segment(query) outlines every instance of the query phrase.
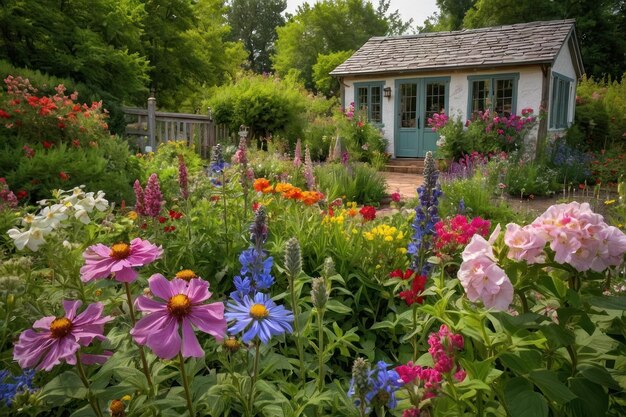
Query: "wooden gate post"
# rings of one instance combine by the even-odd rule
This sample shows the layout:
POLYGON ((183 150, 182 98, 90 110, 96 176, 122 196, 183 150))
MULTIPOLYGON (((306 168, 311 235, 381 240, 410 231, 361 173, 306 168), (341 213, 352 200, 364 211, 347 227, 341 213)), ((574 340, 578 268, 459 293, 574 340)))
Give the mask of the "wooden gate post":
POLYGON ((156 128, 156 98, 152 95, 148 98, 147 109, 147 119, 148 137, 149 141, 148 142, 152 152, 156 152, 156 140, 155 136, 156 128))

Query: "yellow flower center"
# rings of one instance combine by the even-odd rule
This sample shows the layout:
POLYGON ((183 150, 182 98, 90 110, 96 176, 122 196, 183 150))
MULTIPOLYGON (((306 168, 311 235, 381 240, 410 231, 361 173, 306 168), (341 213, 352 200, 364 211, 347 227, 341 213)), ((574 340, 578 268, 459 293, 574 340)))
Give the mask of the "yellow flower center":
POLYGON ((229 338, 224 341, 224 347, 230 351, 233 352, 237 351, 240 347, 240 343, 239 342, 235 337, 231 336, 229 338))
POLYGON ((189 314, 191 310, 191 302, 187 296, 183 294, 177 294, 169 299, 167 306, 169 313, 177 318, 181 318, 189 314))
POLYGON ((114 244, 111 248, 110 257, 115 258, 113 259, 119 260, 126 259, 130 254, 131 250, 129 245, 125 243, 116 243, 118 244, 114 244))
POLYGON ((64 337, 69 334, 72 328, 72 323, 67 317, 57 318, 57 319, 53 320, 50 326, 50 330, 53 338, 60 338, 64 337))
POLYGON ((251 306, 250 311, 250 315, 255 319, 262 319, 268 316, 269 312, 266 307, 262 304, 255 304, 251 306))
POLYGON ((192 279, 197 278, 199 277, 195 274, 195 272, 189 269, 185 269, 176 273, 175 276, 177 278, 182 279, 188 282, 192 279))

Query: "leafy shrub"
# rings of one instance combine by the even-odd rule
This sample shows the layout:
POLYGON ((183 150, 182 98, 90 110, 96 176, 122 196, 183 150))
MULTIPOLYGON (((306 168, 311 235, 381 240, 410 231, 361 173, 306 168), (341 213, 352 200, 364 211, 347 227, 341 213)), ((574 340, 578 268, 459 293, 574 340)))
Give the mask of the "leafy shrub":
POLYGON ((344 113, 336 113, 335 118, 338 128, 338 133, 343 145, 349 153, 350 159, 370 163, 378 158, 382 155, 387 155, 388 160, 387 150, 388 142, 382 134, 379 128, 368 122, 367 117, 363 112, 355 111, 354 103, 351 103, 344 113))
POLYGON ((96 101, 90 105, 76 103, 76 95, 66 96, 64 86, 57 86, 55 96, 38 95, 38 90, 22 78, 7 77, 6 82, 8 91, 0 96, 0 177, 5 177, 11 189, 28 193, 31 201, 47 198, 51 189, 66 188, 83 184, 106 192, 108 198, 116 200, 129 199, 132 195, 131 182, 139 172, 136 164, 130 158, 130 152, 126 142, 110 135, 101 103, 96 101))
POLYGON ((556 170, 556 181, 561 184, 568 183, 580 184, 590 179, 591 175, 590 163, 592 159, 591 155, 569 145, 567 139, 563 138, 558 138, 551 144, 550 166, 556 170))
POLYGON ((330 150, 330 146, 337 133, 337 126, 333 118, 325 116, 316 118, 310 122, 308 124, 304 132, 303 143, 309 146, 310 153, 313 160, 320 161, 324 161, 328 157, 330 150))
POLYGON ((337 163, 327 163, 316 168, 315 173, 319 188, 326 196, 327 200, 331 201, 337 198, 343 198, 349 201, 354 201, 360 204, 379 204, 386 193, 386 183, 384 177, 377 171, 369 165, 362 163, 345 164, 337 163))
POLYGON ((559 182, 557 180, 557 172, 539 161, 531 162, 521 160, 516 163, 510 163, 505 179, 506 189, 509 194, 513 196, 544 196, 551 195, 560 188, 559 182))
POLYGON ((613 147, 606 150, 602 149, 602 150, 593 154, 593 159, 591 162, 591 168, 593 177, 597 183, 603 184, 616 183, 618 182, 620 176, 626 173, 626 151, 617 147, 613 147))

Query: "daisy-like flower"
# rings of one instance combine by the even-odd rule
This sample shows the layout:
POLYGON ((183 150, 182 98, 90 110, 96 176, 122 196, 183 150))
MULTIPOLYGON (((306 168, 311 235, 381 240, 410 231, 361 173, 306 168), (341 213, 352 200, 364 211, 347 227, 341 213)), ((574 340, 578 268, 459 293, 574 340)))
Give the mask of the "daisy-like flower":
POLYGON ((175 279, 169 282, 162 274, 155 274, 148 279, 150 291, 155 298, 140 296, 136 302, 137 309, 146 313, 136 324, 131 333, 135 341, 142 345, 147 345, 159 357, 165 359, 172 359, 181 352, 184 358, 191 357, 203 357, 204 353, 193 330, 194 326, 201 331, 212 335, 221 343, 226 333, 226 322, 224 318, 224 304, 219 302, 208 304, 203 303, 212 295, 208 290, 209 283, 200 279, 192 279, 188 282, 181 279, 175 279), (182 339, 180 332, 182 327, 182 339))
MULTIPOLYGON (((103 333, 105 324, 114 318, 110 316, 102 316, 103 307, 101 303, 90 304, 83 312, 77 315, 77 310, 82 305, 81 301, 63 301, 65 316, 59 318, 52 316, 45 317, 35 322, 33 326, 37 331, 30 329, 23 332, 14 348, 13 356, 22 368, 33 368, 48 371, 63 360, 72 365, 76 364, 76 353, 81 346, 88 346, 94 339, 105 340, 103 333)), ((83 363, 95 363, 106 356, 94 356, 82 355, 83 363)))
POLYGON ((146 240, 135 238, 129 244, 125 243, 118 243, 108 247, 102 244, 97 244, 89 247, 83 254, 85 260, 85 264, 80 270, 82 282, 87 282, 95 279, 106 278, 114 274, 117 281, 130 283, 134 281, 138 274, 134 268, 146 265, 156 260, 162 255, 163 249, 155 245, 146 240))
POLYGON ((242 337, 243 342, 247 343, 257 337, 266 345, 272 337, 287 332, 291 333, 293 330, 291 323, 294 319, 293 313, 282 306, 276 305, 267 294, 260 293, 256 293, 253 298, 245 295, 241 301, 232 301, 228 303, 225 316, 228 321, 236 321, 228 330, 232 334, 237 334, 245 331, 242 337))
POLYGON ((7 233, 12 240, 13 238, 15 246, 18 250, 22 250, 27 246, 31 251, 36 252, 45 242, 44 236, 49 233, 50 229, 32 226, 27 230, 23 231, 15 228, 8 230, 7 233))

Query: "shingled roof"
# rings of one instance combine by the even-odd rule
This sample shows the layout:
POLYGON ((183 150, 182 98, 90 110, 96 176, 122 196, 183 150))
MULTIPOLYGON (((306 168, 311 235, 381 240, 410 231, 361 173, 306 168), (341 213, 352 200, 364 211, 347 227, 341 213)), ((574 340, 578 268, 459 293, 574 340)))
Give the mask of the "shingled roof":
MULTIPOLYGON (((448 69, 486 67, 549 63, 553 63, 559 51, 572 33, 575 45, 574 19, 567 20, 535 22, 459 31, 428 33, 405 36, 383 37, 372 37, 354 54, 330 73, 335 76, 390 73, 404 73, 448 69)), ((576 44, 573 57, 581 67, 580 55, 576 44)))

